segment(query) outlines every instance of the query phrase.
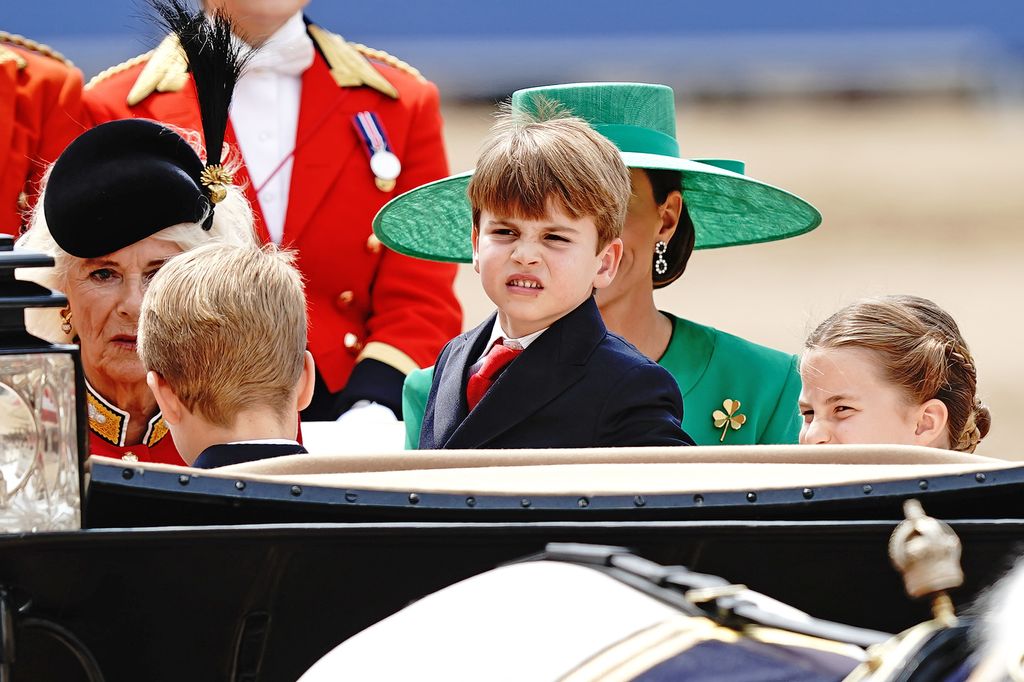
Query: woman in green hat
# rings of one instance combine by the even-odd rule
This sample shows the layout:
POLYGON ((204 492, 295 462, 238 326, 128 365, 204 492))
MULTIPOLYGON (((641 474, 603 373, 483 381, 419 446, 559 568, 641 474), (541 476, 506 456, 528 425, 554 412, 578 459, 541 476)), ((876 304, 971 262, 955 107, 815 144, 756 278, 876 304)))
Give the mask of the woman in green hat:
MULTIPOLYGON (((821 224, 820 212, 799 197, 743 175, 741 161, 697 161, 681 158, 675 134, 674 94, 670 88, 656 84, 596 83, 547 86, 516 91, 512 98, 512 109, 532 110, 543 102, 554 102, 587 121, 618 146, 631 173, 634 189, 623 236, 625 250, 620 271, 611 287, 599 293, 597 300, 608 328, 622 336, 675 375, 684 398, 684 428, 699 445, 796 443, 800 426, 797 404, 800 386, 796 357, 656 309, 652 292, 675 281, 683 273, 692 250, 771 241, 802 234, 821 224)), ((388 203, 375 218, 374 229, 381 241, 399 252, 428 259, 464 262, 471 261, 470 234, 471 218, 464 190, 471 172, 420 187, 388 203)), ((407 376, 403 400, 408 447, 415 447, 431 378, 428 369, 407 376)))

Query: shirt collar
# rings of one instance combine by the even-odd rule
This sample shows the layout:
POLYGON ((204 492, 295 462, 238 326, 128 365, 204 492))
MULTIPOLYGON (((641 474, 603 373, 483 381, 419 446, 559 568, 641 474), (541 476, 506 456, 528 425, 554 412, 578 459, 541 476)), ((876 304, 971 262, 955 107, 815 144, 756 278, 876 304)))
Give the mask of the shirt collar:
POLYGON ((506 335, 502 329, 498 317, 495 318, 488 341, 478 359, 482 359, 488 352, 498 338, 504 338, 503 344, 511 348, 516 348, 524 350, 550 327, 546 327, 538 331, 519 338, 512 338, 506 335))
POLYGON ((281 47, 305 42, 312 46, 312 40, 308 35, 306 26, 301 10, 294 14, 265 41, 261 48, 274 52, 278 51, 281 47))
POLYGON ((232 441, 225 444, 230 445, 238 445, 261 444, 288 445, 301 446, 297 441, 289 439, 273 438, 268 438, 266 439, 259 439, 232 441))
POLYGON ((265 70, 298 77, 312 64, 315 56, 315 48, 312 40, 308 34, 301 10, 291 17, 254 52, 247 66, 247 71, 265 70))

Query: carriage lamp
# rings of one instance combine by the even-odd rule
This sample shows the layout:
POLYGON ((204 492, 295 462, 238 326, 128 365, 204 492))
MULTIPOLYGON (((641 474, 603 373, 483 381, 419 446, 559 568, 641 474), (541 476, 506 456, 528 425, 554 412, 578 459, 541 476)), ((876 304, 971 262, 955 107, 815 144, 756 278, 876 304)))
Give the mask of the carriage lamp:
POLYGON ((26 308, 64 306, 67 300, 63 295, 32 282, 15 280, 15 269, 53 266, 54 260, 48 255, 14 248, 11 236, 0 235, 0 532, 27 532, 81 529, 80 495, 82 487, 79 453, 85 452, 84 382, 78 346, 52 344, 30 335, 25 328, 24 313, 26 308))

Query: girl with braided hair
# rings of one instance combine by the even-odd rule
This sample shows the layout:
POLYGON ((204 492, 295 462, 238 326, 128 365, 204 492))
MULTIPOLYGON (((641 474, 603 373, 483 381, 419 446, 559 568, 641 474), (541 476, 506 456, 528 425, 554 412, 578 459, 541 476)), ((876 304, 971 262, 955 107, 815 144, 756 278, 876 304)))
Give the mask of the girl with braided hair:
POLYGON ((890 296, 857 301, 827 318, 808 336, 800 368, 803 385, 799 403, 803 421, 800 444, 830 444, 879 443, 928 446, 971 453, 989 430, 992 416, 976 395, 977 377, 974 361, 954 319, 932 301, 914 296, 890 296))

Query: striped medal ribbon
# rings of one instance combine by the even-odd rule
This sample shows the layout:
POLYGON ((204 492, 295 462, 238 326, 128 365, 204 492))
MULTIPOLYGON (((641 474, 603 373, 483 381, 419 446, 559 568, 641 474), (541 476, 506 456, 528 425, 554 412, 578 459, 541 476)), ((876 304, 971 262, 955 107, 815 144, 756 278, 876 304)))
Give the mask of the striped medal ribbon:
POLYGON ((365 148, 368 155, 370 168, 375 178, 375 185, 383 192, 390 192, 395 188, 397 179, 401 171, 401 162, 391 149, 385 130, 377 114, 370 111, 363 111, 353 115, 353 123, 364 142, 365 148))

